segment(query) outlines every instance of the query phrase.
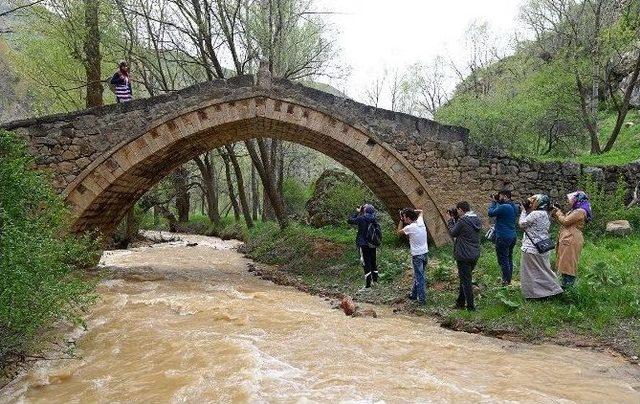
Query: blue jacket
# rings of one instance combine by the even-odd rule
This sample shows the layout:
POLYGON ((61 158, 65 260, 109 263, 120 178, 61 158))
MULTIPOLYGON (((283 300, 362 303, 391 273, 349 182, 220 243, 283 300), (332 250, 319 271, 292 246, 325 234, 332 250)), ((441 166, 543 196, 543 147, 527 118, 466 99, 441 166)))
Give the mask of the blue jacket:
POLYGON ((499 203, 494 200, 488 210, 488 217, 496 217, 495 228, 495 234, 496 238, 511 239, 516 237, 516 219, 519 215, 519 207, 513 202, 499 203))
POLYGON ((350 225, 357 225, 358 229, 356 239, 356 243, 358 247, 368 246, 366 238, 367 229, 369 224, 376 221, 376 217, 374 214, 366 213, 364 215, 360 215, 356 214, 352 215, 347 221, 350 225))

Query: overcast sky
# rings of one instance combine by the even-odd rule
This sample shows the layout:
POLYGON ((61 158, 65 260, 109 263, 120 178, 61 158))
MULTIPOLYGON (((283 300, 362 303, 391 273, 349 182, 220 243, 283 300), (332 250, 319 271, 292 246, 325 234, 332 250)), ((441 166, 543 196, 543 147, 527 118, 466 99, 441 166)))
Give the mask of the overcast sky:
POLYGON ((463 37, 466 29, 474 20, 487 21, 496 35, 506 38, 511 37, 518 29, 518 15, 522 0, 317 0, 315 5, 323 11, 330 11, 341 13, 325 17, 338 30, 337 41, 344 62, 352 71, 345 82, 330 81, 333 85, 346 92, 349 96, 357 98, 374 77, 381 75, 383 70, 403 69, 415 62, 429 63, 435 56, 439 55, 456 60, 463 58, 465 53, 463 37))

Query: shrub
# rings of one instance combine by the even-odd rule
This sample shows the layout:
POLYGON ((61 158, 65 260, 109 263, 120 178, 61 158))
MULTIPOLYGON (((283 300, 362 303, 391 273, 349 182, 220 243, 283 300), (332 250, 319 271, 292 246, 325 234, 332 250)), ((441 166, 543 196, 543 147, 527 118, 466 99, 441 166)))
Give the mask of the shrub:
POLYGON ((78 268, 95 264, 97 260, 97 244, 88 237, 75 237, 69 233, 68 211, 43 174, 32 169, 34 159, 28 155, 25 143, 12 133, 0 131, 0 274, 0 365, 4 365, 11 355, 36 349, 47 340, 44 332, 59 320, 78 322, 82 308, 93 300, 92 283, 82 279, 78 268))
POLYGON ((627 193, 627 185, 623 178, 618 179, 615 190, 612 192, 606 189, 604 185, 597 182, 590 178, 586 178, 581 181, 581 186, 589 197, 593 213, 593 220, 586 227, 586 232, 595 235, 600 235, 604 233, 607 221, 616 220, 629 220, 634 229, 638 230, 640 223, 640 210, 636 207, 629 209, 625 209, 625 201, 627 193))
POLYGON ((305 214, 305 206, 311 195, 311 191, 309 187, 293 178, 285 178, 283 185, 283 197, 287 214, 291 216, 297 216, 299 217, 305 214))

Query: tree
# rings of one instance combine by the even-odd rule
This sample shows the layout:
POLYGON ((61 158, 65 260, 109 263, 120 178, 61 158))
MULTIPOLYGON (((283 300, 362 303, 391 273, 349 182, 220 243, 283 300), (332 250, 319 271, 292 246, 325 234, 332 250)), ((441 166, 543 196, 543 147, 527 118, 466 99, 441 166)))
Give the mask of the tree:
MULTIPOLYGON (((629 107, 628 100, 631 92, 638 79, 638 74, 633 74, 630 89, 619 103, 613 98, 618 114, 618 121, 612 132, 607 137, 607 141, 603 149, 599 139, 598 114, 601 102, 606 101, 607 95, 600 90, 607 85, 607 70, 602 67, 607 65, 612 50, 605 40, 612 27, 621 21, 629 26, 626 28, 635 33, 635 38, 640 37, 638 27, 638 14, 640 10, 637 1, 626 1, 626 7, 620 8, 620 0, 530 0, 522 14, 523 19, 536 35, 536 44, 551 57, 559 57, 564 60, 568 69, 574 73, 575 89, 579 97, 583 123, 590 136, 590 154, 598 154, 610 150, 615 142, 629 107)), ((609 43, 615 47, 629 45, 628 41, 622 44, 614 41, 609 43)), ((636 65, 640 64, 640 56, 636 65)))
POLYGON ((87 87, 86 88, 86 107, 102 106, 103 102, 102 97, 103 88, 101 82, 101 65, 100 42, 99 15, 100 0, 84 0, 85 23, 84 56, 87 87))
POLYGON ((425 65, 417 63, 409 67, 402 86, 402 90, 405 94, 406 102, 404 112, 410 113, 419 116, 433 118, 437 110, 449 100, 449 95, 446 86, 449 79, 447 72, 447 65, 442 57, 436 57, 432 63, 425 65))

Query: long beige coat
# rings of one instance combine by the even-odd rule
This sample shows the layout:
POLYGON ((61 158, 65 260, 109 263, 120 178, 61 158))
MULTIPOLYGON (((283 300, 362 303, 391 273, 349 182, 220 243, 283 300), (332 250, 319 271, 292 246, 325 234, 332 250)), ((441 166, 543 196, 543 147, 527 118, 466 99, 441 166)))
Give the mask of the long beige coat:
POLYGON ((560 224, 561 228, 559 233, 557 251, 557 269, 559 273, 576 276, 578 263, 584 242, 582 230, 586 221, 587 215, 585 210, 579 208, 571 211, 566 214, 562 213, 559 209, 554 211, 553 215, 560 224))

